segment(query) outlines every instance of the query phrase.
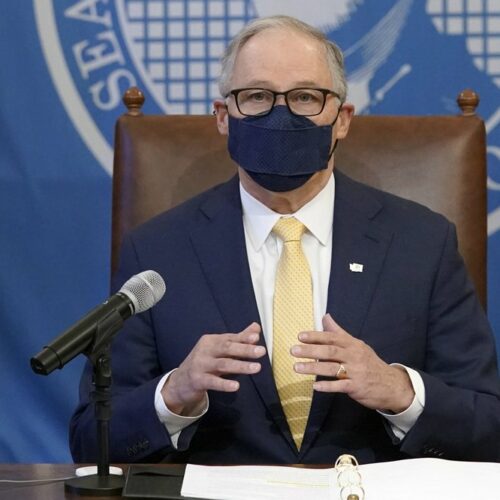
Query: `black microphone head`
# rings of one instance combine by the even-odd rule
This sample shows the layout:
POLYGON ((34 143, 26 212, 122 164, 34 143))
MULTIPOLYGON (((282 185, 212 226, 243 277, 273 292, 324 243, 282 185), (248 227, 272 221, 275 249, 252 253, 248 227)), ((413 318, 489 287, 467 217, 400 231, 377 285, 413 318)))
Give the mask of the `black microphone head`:
POLYGON ((166 290, 166 285, 161 275, 154 271, 149 270, 140 273, 130 278, 122 287, 119 292, 127 296, 133 304, 134 308, 134 314, 144 312, 156 304, 163 296, 166 290))

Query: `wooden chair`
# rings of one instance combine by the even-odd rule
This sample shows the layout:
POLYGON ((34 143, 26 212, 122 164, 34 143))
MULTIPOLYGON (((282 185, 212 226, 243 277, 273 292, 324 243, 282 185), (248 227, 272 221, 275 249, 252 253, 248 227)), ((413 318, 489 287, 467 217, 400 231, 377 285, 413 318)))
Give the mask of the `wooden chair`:
MULTIPOLYGON (((421 203, 444 215, 457 226, 460 249, 481 301, 486 306, 486 144, 484 122, 474 113, 480 99, 473 91, 466 90, 456 98, 462 112, 456 116, 354 116, 348 137, 340 143, 335 155, 335 167, 355 179, 375 187, 421 203)), ((123 95, 128 111, 118 119, 116 126, 113 191, 112 267, 116 268, 120 244, 124 233, 157 214, 234 175, 237 169, 226 151, 226 138, 218 134, 214 116, 144 116, 141 111, 145 96, 136 88, 131 88, 123 95)))

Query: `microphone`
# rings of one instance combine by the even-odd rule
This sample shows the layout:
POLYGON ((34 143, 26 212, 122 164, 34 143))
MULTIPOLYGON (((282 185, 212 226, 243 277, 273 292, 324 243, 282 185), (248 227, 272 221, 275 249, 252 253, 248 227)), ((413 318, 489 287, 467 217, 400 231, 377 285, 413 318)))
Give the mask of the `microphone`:
POLYGON ((79 354, 86 351, 92 344, 100 324, 112 314, 118 313, 122 321, 126 320, 132 315, 146 311, 155 305, 164 295, 166 288, 163 278, 156 271, 148 270, 135 275, 128 280, 117 293, 113 295, 102 304, 93 309, 80 320, 65 331, 31 359, 31 367, 35 373, 47 375, 57 368, 61 369, 66 364, 79 354))

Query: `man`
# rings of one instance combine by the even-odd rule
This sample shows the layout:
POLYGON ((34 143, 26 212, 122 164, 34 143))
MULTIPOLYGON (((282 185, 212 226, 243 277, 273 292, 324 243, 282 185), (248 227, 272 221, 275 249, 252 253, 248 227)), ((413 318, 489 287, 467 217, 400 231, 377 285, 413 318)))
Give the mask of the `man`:
MULTIPOLYGON (((347 135, 354 107, 347 103, 341 52, 318 31, 292 18, 282 16, 256 20, 237 36, 225 54, 220 86, 224 99, 214 103, 219 132, 228 136, 228 150, 238 166, 238 177, 160 216, 133 232, 124 242, 116 284, 145 269, 155 269, 168 281, 167 297, 149 312, 132 318, 113 343, 114 392, 110 450, 113 461, 164 461, 206 463, 332 463, 340 453, 352 453, 363 463, 409 457, 436 456, 455 459, 500 460, 500 391, 493 338, 456 249, 455 230, 444 218, 420 206, 358 184, 334 170, 334 146, 347 135)), ((97 455, 92 404, 88 403, 90 376, 88 367, 82 379, 80 404, 71 423, 71 447, 75 461, 95 461, 97 455)))

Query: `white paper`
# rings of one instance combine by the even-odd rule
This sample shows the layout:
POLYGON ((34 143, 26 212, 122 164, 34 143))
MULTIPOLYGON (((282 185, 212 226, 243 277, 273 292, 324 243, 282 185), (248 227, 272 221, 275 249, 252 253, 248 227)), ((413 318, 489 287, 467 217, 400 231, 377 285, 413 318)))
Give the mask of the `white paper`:
POLYGON ((360 466, 362 481, 366 494, 366 500, 420 500, 424 499, 457 500, 469 500, 473 499, 490 500, 500 500, 500 464, 494 463, 462 462, 427 458, 425 459, 414 459, 360 466))
POLYGON ((338 488, 332 484, 332 469, 306 469, 289 467, 267 466, 231 466, 227 467, 207 466, 200 466, 188 464, 186 468, 181 494, 189 497, 222 500, 254 500, 258 499, 301 500, 309 498, 317 500, 332 500, 338 498, 338 488), (335 489, 337 497, 332 494, 335 489))
MULTIPOLYGON (((500 463, 461 462, 430 458, 405 460, 365 465, 360 466, 361 484, 365 492, 365 500, 421 500, 425 498, 431 500, 469 500, 475 498, 498 500, 500 496, 500 463)), ((337 483, 337 472, 333 469, 311 469, 287 467, 239 466, 220 467, 187 465, 181 495, 216 500, 256 500, 261 499, 298 500, 340 500, 340 489, 337 483)))

